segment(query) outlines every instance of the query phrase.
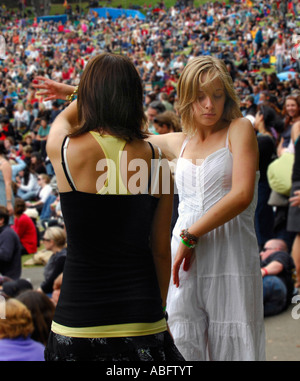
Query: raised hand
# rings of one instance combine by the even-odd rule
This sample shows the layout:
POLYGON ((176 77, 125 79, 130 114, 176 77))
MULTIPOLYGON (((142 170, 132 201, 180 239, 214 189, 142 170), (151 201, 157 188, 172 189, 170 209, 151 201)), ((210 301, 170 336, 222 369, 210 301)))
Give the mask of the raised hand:
POLYGON ((38 94, 39 95, 43 96, 45 101, 59 99, 66 100, 66 97, 74 92, 75 86, 73 86, 58 82, 42 76, 36 76, 33 81, 32 86, 36 89, 40 90, 38 94))

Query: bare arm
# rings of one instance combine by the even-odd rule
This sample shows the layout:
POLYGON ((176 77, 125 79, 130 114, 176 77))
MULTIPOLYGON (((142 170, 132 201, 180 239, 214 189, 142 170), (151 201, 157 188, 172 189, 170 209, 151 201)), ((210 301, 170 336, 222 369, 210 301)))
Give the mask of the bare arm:
POLYGON ((4 161, 1 166, 1 168, 4 180, 5 186, 6 202, 7 202, 6 206, 8 210, 10 215, 14 214, 13 213, 12 198, 12 169, 10 164, 6 161, 4 161))
POLYGON ((74 132, 74 130, 78 124, 77 113, 77 101, 75 100, 67 107, 60 113, 58 115, 52 124, 48 137, 47 142, 47 152, 50 158, 51 152, 58 150, 56 149, 60 147, 62 142, 65 136, 66 136, 72 132, 74 132))
MULTIPOLYGON (((170 175, 170 186, 171 192, 163 192, 162 186, 160 186, 161 190, 161 194, 154 218, 152 228, 151 240, 153 256, 158 280, 161 292, 162 303, 165 307, 171 272, 171 259, 170 236, 170 229, 173 206, 173 186, 174 186, 171 174, 170 175)), ((162 172, 161 170, 160 185, 162 185, 162 172)), ((168 166, 167 162, 164 163, 168 166)))
MULTIPOLYGON (((283 269, 284 268, 283 264, 278 261, 272 261, 272 262, 268 264, 268 265, 264 267, 267 271, 269 275, 276 275, 280 273, 283 269)), ((266 274, 266 273, 262 268, 261 270, 261 271, 263 278, 266 274)))
POLYGON ((295 143, 300 134, 300 121, 297 122, 292 125, 291 136, 293 143, 295 143))
POLYGON ((146 139, 155 145, 159 146, 162 151, 168 160, 171 161, 178 158, 182 144, 185 138, 185 134, 178 132, 174 133, 170 133, 159 135, 151 135, 146 139))
MULTIPOLYGON (((256 174, 258 163, 258 152, 257 141, 251 123, 244 119, 240 119, 232 124, 230 131, 230 140, 233 158, 232 187, 229 193, 214 205, 205 215, 195 222, 192 226, 188 227, 190 233, 198 237, 200 237, 218 227, 224 224, 239 214, 247 208, 253 199, 256 174)), ((178 275, 181 264, 185 258, 187 263, 185 270, 189 268, 189 261, 193 252, 188 248, 182 244, 180 244, 174 263, 173 270, 173 281, 179 287, 179 280, 178 275)))
POLYGON ((295 192, 294 190, 293 196, 289 198, 289 202, 292 203, 289 205, 293 206, 297 206, 300 207, 300 190, 296 190, 295 192))

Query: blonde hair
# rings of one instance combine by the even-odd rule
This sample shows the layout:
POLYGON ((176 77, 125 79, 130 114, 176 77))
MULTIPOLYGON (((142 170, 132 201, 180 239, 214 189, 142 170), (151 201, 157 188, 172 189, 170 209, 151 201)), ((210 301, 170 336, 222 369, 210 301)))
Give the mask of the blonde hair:
POLYGON ((229 122, 239 117, 242 117, 239 104, 239 99, 235 91, 231 77, 224 62, 221 60, 211 56, 200 56, 192 59, 185 67, 179 79, 177 88, 178 102, 176 106, 177 110, 181 117, 182 125, 182 130, 189 135, 193 135, 196 131, 196 127, 194 119, 193 103, 197 100, 200 86, 203 87, 207 86, 211 82, 218 78, 221 80, 224 86, 225 96, 225 100, 224 109, 222 117, 223 120, 229 122), (203 79, 205 73, 205 82, 203 79))
POLYGON ((43 173, 42 173, 38 175, 40 176, 39 177, 43 178, 43 180, 44 180, 46 184, 50 184, 51 180, 49 176, 47 174, 43 173))
POLYGON ((30 310, 22 303, 14 298, 11 298, 6 301, 5 306, 6 312, 5 319, 0 319, 0 339, 7 338, 15 338, 19 336, 25 337, 25 338, 32 334, 34 327, 30 310))
POLYGON ((56 226, 51 227, 47 228, 44 234, 44 237, 48 239, 53 240, 56 246, 60 247, 64 247, 66 243, 66 234, 64 230, 64 229, 61 228, 56 226))

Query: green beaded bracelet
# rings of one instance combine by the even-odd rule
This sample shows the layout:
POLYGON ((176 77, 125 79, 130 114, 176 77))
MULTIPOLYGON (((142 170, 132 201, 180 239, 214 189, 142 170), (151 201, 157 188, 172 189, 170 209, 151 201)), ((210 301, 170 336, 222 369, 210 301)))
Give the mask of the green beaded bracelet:
POLYGON ((195 245, 191 245, 187 242, 183 240, 185 239, 181 238, 181 242, 189 248, 193 248, 194 246, 195 245))

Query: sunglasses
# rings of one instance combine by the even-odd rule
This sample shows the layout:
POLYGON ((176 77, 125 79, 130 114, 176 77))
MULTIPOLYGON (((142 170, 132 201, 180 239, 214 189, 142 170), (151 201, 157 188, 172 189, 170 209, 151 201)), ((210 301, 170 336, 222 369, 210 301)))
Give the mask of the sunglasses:
POLYGON ((264 247, 261 251, 264 252, 268 250, 274 250, 271 248, 264 247))
POLYGON ((46 238, 42 238, 43 241, 50 242, 51 240, 46 238))

